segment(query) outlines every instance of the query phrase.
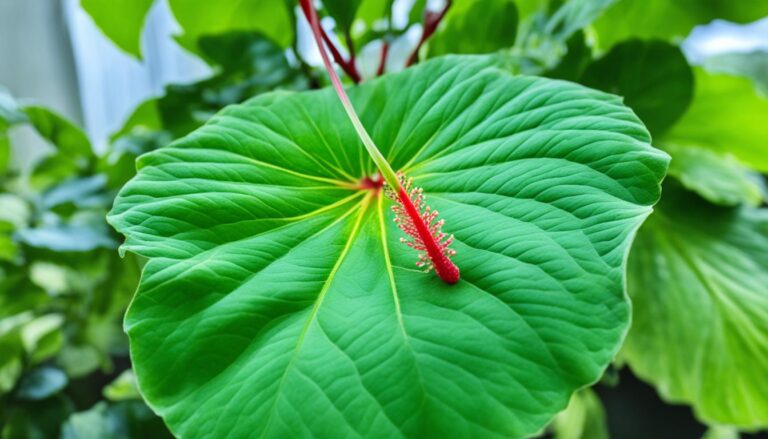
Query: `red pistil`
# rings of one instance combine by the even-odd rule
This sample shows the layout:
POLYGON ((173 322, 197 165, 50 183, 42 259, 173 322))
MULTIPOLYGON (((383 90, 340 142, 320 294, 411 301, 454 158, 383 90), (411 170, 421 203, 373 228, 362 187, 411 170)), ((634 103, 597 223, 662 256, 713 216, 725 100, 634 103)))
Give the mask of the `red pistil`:
POLYGON ((452 284, 458 282, 460 275, 459 269, 450 259, 456 252, 448 247, 453 241, 453 235, 448 236, 441 231, 445 220, 437 220, 438 212, 425 205, 425 197, 421 188, 413 187, 411 179, 405 180, 404 176, 398 173, 402 185, 396 193, 390 186, 386 186, 386 195, 396 203, 392 208, 396 216, 395 221, 402 230, 412 238, 412 241, 401 237, 401 242, 420 252, 419 259, 416 265, 420 267, 425 267, 427 272, 434 268, 436 273, 445 283, 452 284))

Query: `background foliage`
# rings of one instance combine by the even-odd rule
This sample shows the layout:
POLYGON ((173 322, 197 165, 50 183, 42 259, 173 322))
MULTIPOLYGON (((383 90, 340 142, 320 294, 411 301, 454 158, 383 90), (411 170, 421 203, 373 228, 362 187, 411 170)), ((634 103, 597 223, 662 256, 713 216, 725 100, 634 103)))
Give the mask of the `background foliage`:
MULTIPOLYGON (((764 174, 768 170, 768 100, 765 96, 764 53, 743 54, 708 61, 704 66, 690 66, 677 44, 694 26, 719 18, 745 23, 768 15, 768 2, 739 0, 642 1, 638 0, 496 0, 489 2, 455 1, 420 52, 421 59, 453 53, 490 53, 511 72, 569 80, 622 96, 650 130, 654 144, 673 158, 660 204, 639 232, 629 258, 627 289, 633 301, 633 326, 615 363, 652 385, 666 402, 688 405, 714 438, 738 430, 752 432, 768 428, 768 223, 764 174)), ((134 161, 140 154, 159 148, 197 128, 223 107, 268 91, 319 88, 326 84, 324 75, 302 57, 295 31, 298 15, 294 3, 282 0, 169 1, 182 30, 177 41, 215 68, 214 76, 198 83, 168 86, 164 95, 141 104, 114 136, 106 153, 96 155, 81 129, 42 106, 17 101, 0 90, 0 361, 0 426, 3 437, 165 437, 168 430, 143 402, 132 375, 121 321, 136 287, 143 260, 135 256, 120 257, 116 249, 121 240, 104 220, 116 193, 135 173, 134 161), (50 154, 28 171, 8 166, 13 149, 7 133, 23 125, 32 129, 52 145, 50 154)), ((390 0, 326 0, 323 12, 335 18, 336 26, 330 29, 345 59, 358 67, 364 78, 402 69, 409 54, 392 53, 381 70, 378 50, 361 51, 365 44, 394 47, 410 27, 430 23, 425 1, 415 1, 405 26, 393 25, 390 0)), ((606 437, 606 414, 597 395, 608 401, 609 423, 617 390, 633 378, 623 371, 617 387, 615 374, 608 374, 595 389, 576 392, 569 408, 555 419, 547 433, 562 438, 606 437)), ((85 0, 81 3, 108 37, 127 53, 140 58, 141 26, 153 2, 85 0)))

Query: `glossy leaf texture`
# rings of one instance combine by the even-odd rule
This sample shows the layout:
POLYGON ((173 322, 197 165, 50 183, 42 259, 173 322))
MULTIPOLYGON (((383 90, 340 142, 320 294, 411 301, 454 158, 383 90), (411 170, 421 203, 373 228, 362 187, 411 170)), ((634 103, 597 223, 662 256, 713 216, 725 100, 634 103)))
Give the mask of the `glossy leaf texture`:
POLYGON ((356 189, 357 181, 375 171, 332 90, 272 93, 228 108, 191 135, 139 159, 137 176, 121 190, 108 221, 127 237, 123 249, 148 257, 139 290, 125 318, 135 370, 143 395, 176 434, 185 437, 338 437, 378 435, 392 437, 522 437, 538 431, 562 408, 577 389, 597 380, 620 346, 628 326, 629 304, 623 289, 624 260, 634 232, 656 202, 668 157, 650 146, 648 132, 619 98, 571 83, 513 75, 492 66, 489 57, 452 56, 434 59, 395 75, 389 75, 348 90, 365 126, 395 169, 402 169, 426 191, 428 203, 446 219, 445 231, 454 235, 462 281, 449 287, 432 274, 415 270, 416 253, 398 241, 403 236, 392 219, 389 201, 376 191, 356 189))
POLYGON ((692 405, 698 417, 707 423, 737 426, 746 429, 765 428, 768 424, 768 318, 768 210, 748 207, 726 208, 714 206, 674 186, 666 187, 663 201, 639 232, 630 256, 628 271, 628 289, 633 302, 633 325, 621 355, 638 376, 653 383, 664 399, 692 405))

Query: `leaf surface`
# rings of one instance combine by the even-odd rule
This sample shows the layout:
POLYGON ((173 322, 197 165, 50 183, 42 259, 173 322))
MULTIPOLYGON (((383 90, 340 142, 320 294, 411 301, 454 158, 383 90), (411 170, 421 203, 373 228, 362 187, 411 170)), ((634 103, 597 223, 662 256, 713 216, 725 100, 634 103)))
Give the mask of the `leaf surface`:
POLYGON ((635 111, 654 137, 658 138, 683 116, 693 97, 694 89, 694 76, 683 53, 678 47, 663 41, 652 41, 630 40, 616 45, 603 57, 591 63, 586 69, 580 83, 624 97, 626 104, 635 111))
POLYGON ((129 54, 140 59, 142 55, 141 50, 141 35, 145 20, 154 0, 81 0, 82 7, 93 19, 96 24, 108 38, 112 40, 116 45, 129 54))
POLYGON ((293 30, 293 16, 284 0, 263 0, 253 1, 231 0, 169 0, 169 6, 184 31, 177 39, 182 46, 194 52, 200 53, 199 41, 202 37, 234 31, 259 31, 282 47, 288 47, 294 40, 293 30))
POLYGON ((768 318, 768 210, 751 208, 728 209, 714 206, 679 189, 665 187, 664 201, 639 231, 629 259, 628 289, 633 301, 633 324, 622 354, 637 375, 653 384, 665 399, 692 405, 698 417, 707 423, 737 426, 748 429, 768 426, 768 318))
POLYGON ((148 257, 140 287, 126 318, 135 369, 143 395, 177 435, 245 437, 337 437, 377 435, 390 437, 499 436, 519 437, 534 433, 567 404, 572 391, 597 380, 619 347, 628 325, 629 305, 623 291, 623 263, 633 233, 659 196, 659 183, 666 169, 667 155, 650 147, 648 132, 619 98, 566 82, 515 76, 491 66, 486 57, 443 57, 351 89, 349 94, 369 132, 395 169, 403 169, 428 193, 428 201, 446 220, 445 230, 456 235, 456 260, 463 277, 454 287, 415 269, 416 253, 398 241, 403 236, 392 219, 389 202, 374 191, 355 189, 357 181, 375 170, 332 91, 266 94, 243 105, 230 106, 189 137, 139 158, 139 173, 122 189, 108 220, 127 238, 123 249, 148 257))
POLYGON ((755 170, 768 172, 768 123, 768 98, 759 95, 750 80, 746 78, 721 74, 710 74, 700 69, 695 69, 695 94, 691 105, 681 119, 663 138, 663 142, 702 147, 723 154, 732 154, 744 164, 755 170))
POLYGON ((768 2, 762 1, 706 0, 619 0, 595 23, 600 46, 606 49, 623 40, 631 38, 675 40, 685 38, 695 25, 710 23, 714 19, 719 19, 742 23, 748 23, 768 16, 768 2))

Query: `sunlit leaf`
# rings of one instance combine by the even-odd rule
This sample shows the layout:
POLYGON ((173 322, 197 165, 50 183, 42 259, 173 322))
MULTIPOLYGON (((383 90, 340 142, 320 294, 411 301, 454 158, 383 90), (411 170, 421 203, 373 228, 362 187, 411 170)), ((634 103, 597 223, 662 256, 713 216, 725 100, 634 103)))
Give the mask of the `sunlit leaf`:
POLYGON ((768 16, 768 2, 745 0, 618 0, 595 24, 601 47, 608 48, 623 40, 631 38, 676 40, 686 37, 695 25, 708 23, 715 19, 721 19, 741 23, 747 23, 768 16))
POLYGON ((451 53, 464 54, 481 54, 494 52, 501 49, 513 47, 516 38, 518 21, 517 9, 513 0, 488 0, 481 2, 470 0, 460 0, 454 2, 438 32, 429 41, 429 56, 437 56, 451 53))
POLYGON ((608 439, 609 435, 603 406, 599 398, 590 387, 579 391, 573 395, 567 409, 556 416, 552 425, 553 435, 554 439, 608 439))
POLYGON ((231 0, 168 0, 171 10, 184 31, 177 39, 185 48, 199 53, 199 40, 203 37, 235 31, 253 31, 260 32, 282 47, 288 47, 294 40, 292 29, 293 15, 284 0, 263 0, 253 1, 231 0))
POLYGON ((734 155, 747 166, 768 173, 768 122, 768 98, 758 94, 749 79, 736 76, 709 74, 699 69, 695 71, 696 86, 693 102, 682 118, 663 138, 663 142, 707 148, 719 153, 734 155))

